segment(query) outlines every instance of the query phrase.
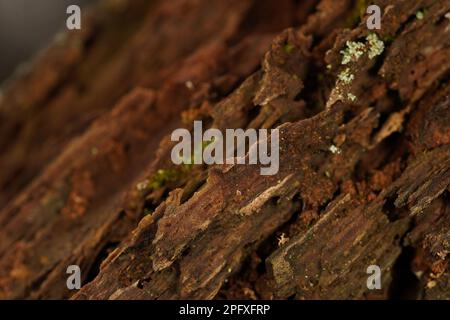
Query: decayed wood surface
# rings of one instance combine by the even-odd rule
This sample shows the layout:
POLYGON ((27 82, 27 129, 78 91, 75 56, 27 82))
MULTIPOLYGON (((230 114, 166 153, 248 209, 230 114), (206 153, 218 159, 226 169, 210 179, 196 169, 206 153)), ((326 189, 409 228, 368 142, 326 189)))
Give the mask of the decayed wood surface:
POLYGON ((343 67, 342 53, 348 41, 370 41, 364 15, 358 18, 365 1, 195 1, 126 2, 123 7, 108 6, 91 10, 86 28, 57 43, 35 61, 32 69, 6 86, 0 105, 1 137, 0 210, 0 298, 145 299, 210 299, 249 298, 279 299, 404 298, 450 299, 449 257, 450 245, 450 109, 450 25, 448 1, 375 1, 383 10, 382 29, 376 32, 384 47, 375 57, 366 52, 357 60, 343 67), (257 165, 177 167, 170 161, 170 131, 180 127, 190 128, 196 118, 215 128, 280 128, 280 170, 275 176, 261 176, 257 165), (83 271, 83 288, 75 294, 66 288, 66 267, 77 263, 83 271), (366 267, 374 264, 382 267, 382 290, 368 290, 366 267), (340 76, 347 67, 354 80, 344 84, 340 76), (418 10, 425 13, 422 20, 416 17, 418 10))

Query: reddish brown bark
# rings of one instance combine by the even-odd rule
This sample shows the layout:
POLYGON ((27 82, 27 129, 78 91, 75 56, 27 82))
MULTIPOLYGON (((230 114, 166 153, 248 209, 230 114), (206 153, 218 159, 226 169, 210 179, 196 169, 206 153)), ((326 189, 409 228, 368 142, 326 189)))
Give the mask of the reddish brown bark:
POLYGON ((375 51, 363 14, 357 19, 360 7, 355 1, 187 1, 155 2, 150 7, 138 1, 118 11, 93 10, 86 30, 49 49, 26 75, 12 82, 1 101, 1 145, 0 202, 6 204, 0 212, 0 298, 67 298, 74 294, 65 287, 67 265, 78 264, 83 271, 83 288, 72 297, 78 299, 210 299, 214 298, 317 299, 411 298, 450 299, 449 266, 450 104, 448 75, 450 70, 449 3, 445 1, 374 1, 383 9, 382 28, 375 35, 384 48, 373 57, 366 51, 358 60, 342 66, 342 52, 349 41, 358 41, 375 51), (191 128, 193 120, 202 120, 210 128, 280 128, 280 169, 275 176, 260 176, 259 165, 193 166, 182 168, 171 163, 170 131, 180 127, 191 128), (382 290, 371 291, 366 287, 367 267, 374 264, 382 267, 382 290), (125 29, 118 28, 118 20, 126 16, 124 23, 125 29), (352 74, 352 81, 342 81, 343 74, 352 74), (426 12, 422 20, 415 17, 419 10, 426 12), (117 42, 117 29, 123 30, 117 42))

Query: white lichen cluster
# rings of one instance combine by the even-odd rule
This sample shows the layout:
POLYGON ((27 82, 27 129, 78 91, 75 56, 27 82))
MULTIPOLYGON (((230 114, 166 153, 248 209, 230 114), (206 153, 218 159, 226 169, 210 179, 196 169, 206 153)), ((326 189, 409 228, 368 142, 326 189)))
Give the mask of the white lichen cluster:
POLYGON ((146 190, 148 185, 149 185, 149 181, 147 180, 143 180, 145 181, 140 182, 136 185, 136 189, 139 191, 144 191, 146 190))
MULTIPOLYGON (((366 54, 369 59, 373 59, 383 53, 385 48, 384 42, 380 39, 376 33, 371 33, 366 36, 365 41, 346 41, 346 48, 340 51, 342 56, 341 65, 348 65, 338 73, 336 85, 333 89, 330 95, 330 98, 327 103, 327 108, 331 107, 333 103, 339 100, 346 100, 354 103, 357 99, 357 96, 350 92, 352 82, 356 78, 354 72, 358 70, 357 65, 351 65, 355 63, 366 54)), ((331 147, 330 151, 337 152, 337 150, 331 147)), ((326 67, 331 70, 331 64, 326 67)))
POLYGON ((381 54, 384 50, 384 42, 378 38, 377 34, 371 32, 366 38, 366 43, 354 41, 346 41, 346 49, 339 51, 342 55, 342 59, 341 64, 346 65, 352 62, 357 62, 362 55, 366 52, 368 52, 368 58, 372 59, 381 54))
POLYGON ((351 102, 355 102, 357 99, 357 98, 354 94, 350 93, 348 93, 347 96, 348 100, 353 101, 351 102))
POLYGON ((384 43, 383 41, 378 38, 377 34, 373 33, 371 33, 366 37, 367 43, 368 41, 369 48, 368 55, 370 59, 372 59, 382 54, 385 48, 384 43))
POLYGON ((351 62, 355 62, 364 54, 365 50, 365 44, 361 42, 349 41, 347 41, 346 44, 347 47, 339 52, 343 55, 342 61, 342 65, 346 65, 351 62))
POLYGON ((346 84, 350 84, 354 79, 354 75, 350 73, 350 69, 348 68, 346 68, 338 74, 338 80, 346 84))
POLYGON ((329 151, 334 154, 340 154, 341 152, 341 150, 337 147, 335 145, 331 145, 329 148, 329 151))
POLYGON ((282 246, 283 245, 289 241, 289 237, 286 237, 285 233, 283 233, 278 237, 277 241, 278 239, 278 246, 282 246))
POLYGON ((419 11, 416 12, 416 17, 418 20, 422 20, 424 17, 424 12, 419 10, 419 11))
POLYGON ((195 87, 192 81, 187 81, 186 80, 185 85, 188 89, 192 91, 192 89, 193 91, 195 87))

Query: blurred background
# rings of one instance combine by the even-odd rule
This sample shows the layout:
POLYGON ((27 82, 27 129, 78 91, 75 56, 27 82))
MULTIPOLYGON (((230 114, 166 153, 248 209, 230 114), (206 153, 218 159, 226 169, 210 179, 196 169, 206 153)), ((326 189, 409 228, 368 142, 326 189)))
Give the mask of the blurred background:
POLYGON ((48 45, 56 34, 65 27, 67 15, 66 10, 69 5, 76 4, 83 8, 88 5, 97 1, 95 0, 0 0, 0 84, 13 73, 16 68, 22 63, 27 61, 32 58, 35 53, 48 45))

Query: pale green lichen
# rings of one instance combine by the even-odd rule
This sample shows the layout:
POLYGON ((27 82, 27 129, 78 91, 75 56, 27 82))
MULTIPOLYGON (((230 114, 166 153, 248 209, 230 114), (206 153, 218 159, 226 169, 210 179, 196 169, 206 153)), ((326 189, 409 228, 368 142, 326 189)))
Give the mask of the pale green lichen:
POLYGON ((382 54, 385 48, 384 43, 375 33, 370 33, 366 38, 367 41, 369 46, 369 50, 368 55, 370 59, 372 59, 382 54))
POLYGON ((425 13, 422 11, 420 10, 416 12, 416 17, 418 20, 422 20, 424 17, 425 13))
POLYGON ((341 152, 341 150, 337 147, 335 145, 331 145, 329 148, 329 151, 334 154, 340 154, 341 152))
POLYGON ((366 43, 354 41, 346 41, 346 49, 339 51, 342 55, 342 59, 341 64, 346 65, 352 62, 357 62, 361 56, 363 56, 365 52, 368 52, 368 58, 372 59, 379 55, 383 52, 385 47, 383 41, 378 38, 377 34, 371 32, 366 38, 366 43))
POLYGON ((350 93, 349 94, 348 92, 347 97, 350 101, 354 102, 358 99, 357 98, 354 94, 350 93))
POLYGON ((365 50, 365 44, 361 42, 349 41, 346 42, 346 47, 345 49, 340 51, 343 57, 342 60, 342 65, 345 65, 351 62, 355 62, 364 54, 365 50))
POLYGON ((136 185, 136 189, 141 192, 146 190, 149 184, 149 181, 147 180, 143 180, 145 181, 140 182, 136 185))
POLYGON ((350 84, 354 79, 354 75, 350 73, 350 69, 348 68, 344 69, 346 70, 341 71, 338 75, 338 79, 342 82, 346 84, 350 84))

